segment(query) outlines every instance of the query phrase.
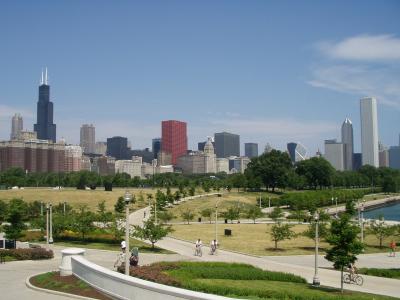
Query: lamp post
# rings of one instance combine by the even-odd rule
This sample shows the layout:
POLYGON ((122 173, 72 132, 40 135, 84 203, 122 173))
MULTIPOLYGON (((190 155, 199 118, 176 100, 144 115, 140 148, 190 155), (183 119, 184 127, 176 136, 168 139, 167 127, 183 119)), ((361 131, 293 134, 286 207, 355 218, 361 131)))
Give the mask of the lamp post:
POLYGON ((127 191, 126 190, 124 197, 125 204, 126 208, 126 214, 125 241, 126 245, 125 252, 125 275, 128 275, 129 277, 129 226, 130 228, 129 219, 129 205, 132 199, 132 194, 127 191))
POLYGON ((215 206, 215 240, 217 243, 217 229, 218 213, 218 201, 217 199, 215 206))
POLYGON ((49 204, 49 221, 50 225, 49 234, 50 235, 49 240, 49 244, 53 244, 52 229, 53 226, 52 221, 52 204, 49 204))
POLYGON ((260 210, 262 206, 261 201, 262 203, 261 198, 261 193, 260 191, 259 202, 259 203, 260 210))
POLYGON ((65 217, 66 211, 66 201, 64 201, 63 206, 63 213, 65 217))
POLYGON ((320 281, 318 277, 318 243, 319 235, 318 230, 319 214, 317 210, 314 215, 315 225, 315 271, 313 279, 313 284, 314 286, 318 286, 320 285, 320 281))
POLYGON ((364 199, 361 205, 360 214, 360 221, 361 221, 360 225, 361 227, 360 226, 361 232, 361 243, 365 242, 364 241, 364 223, 363 219, 364 205, 365 201, 364 199))
POLYGON ((46 204, 46 244, 48 248, 49 245, 49 204, 46 204))
POLYGON ((155 224, 158 224, 157 219, 157 195, 155 195, 154 200, 154 206, 155 220, 155 224))
POLYGON ((338 212, 338 207, 337 202, 338 204, 337 200, 338 202, 338 197, 336 197, 335 199, 336 213, 337 216, 338 212))
POLYGON ((269 211, 270 213, 271 203, 271 197, 269 197, 269 205, 268 203, 269 207, 269 211))

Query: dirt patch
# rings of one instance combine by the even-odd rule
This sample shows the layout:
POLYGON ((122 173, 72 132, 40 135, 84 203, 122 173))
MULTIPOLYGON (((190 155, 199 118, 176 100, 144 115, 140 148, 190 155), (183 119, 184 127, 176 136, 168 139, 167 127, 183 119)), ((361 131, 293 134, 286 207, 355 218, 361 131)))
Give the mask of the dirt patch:
POLYGON ((31 278, 30 283, 35 286, 40 288, 58 291, 71 294, 102 300, 111 300, 111 298, 101 293, 73 275, 69 276, 60 276, 59 272, 51 272, 49 273, 41 274, 31 278))

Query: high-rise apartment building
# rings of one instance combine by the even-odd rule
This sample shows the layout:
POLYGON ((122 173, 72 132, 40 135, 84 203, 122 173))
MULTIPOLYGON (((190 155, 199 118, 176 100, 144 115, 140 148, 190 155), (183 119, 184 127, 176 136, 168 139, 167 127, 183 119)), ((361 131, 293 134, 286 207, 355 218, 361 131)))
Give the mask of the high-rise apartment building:
POLYGON ((20 114, 16 114, 12 117, 11 132, 10 139, 13 140, 19 139, 21 132, 23 129, 23 119, 21 115, 20 114))
POLYGON ((95 154, 96 154, 100 155, 105 156, 107 152, 107 142, 105 142, 99 141, 101 142, 96 142, 95 145, 95 154))
POLYGON ((116 136, 111 138, 107 138, 107 156, 109 156, 113 157, 117 160, 123 160, 130 159, 128 151, 128 145, 127 147, 128 142, 126 137, 125 137, 116 136))
POLYGON ((37 105, 37 122, 34 126, 34 130, 37 134, 38 139, 45 140, 50 140, 56 143, 56 124, 53 123, 53 102, 50 101, 50 87, 48 84, 47 67, 44 76, 43 72, 42 73, 41 83, 39 87, 39 97, 37 105))
POLYGON ((389 167, 389 152, 388 148, 383 145, 382 143, 378 143, 379 155, 379 167, 389 167))
POLYGON ((176 165, 178 157, 182 156, 186 154, 188 145, 187 134, 187 126, 186 122, 179 121, 175 120, 170 120, 166 121, 162 121, 162 135, 161 148, 163 153, 171 155, 171 161, 172 165, 176 165))
POLYGON ((336 170, 343 171, 345 168, 345 159, 344 161, 345 155, 345 145, 342 143, 338 143, 335 138, 331 140, 325 140, 325 152, 324 157, 336 170))
POLYGON ((291 142, 287 144, 287 150, 293 164, 300 161, 307 159, 307 149, 300 143, 291 142))
POLYGON ((95 133, 95 127, 91 124, 83 124, 80 129, 80 145, 82 149, 85 154, 93 154, 96 152, 95 133))
POLYGON ((83 152, 81 147, 80 146, 72 145, 68 145, 66 146, 65 147, 65 172, 76 172, 81 170, 82 168, 82 156, 83 152))
POLYGON ((346 118, 342 125, 341 130, 341 137, 342 143, 344 147, 344 169, 347 170, 352 170, 353 168, 353 153, 354 145, 353 132, 353 128, 352 123, 350 119, 346 118))
POLYGON ((258 144, 256 143, 245 143, 245 156, 249 158, 253 158, 258 156, 258 144))
POLYGON ((219 133, 215 133, 214 136, 215 148, 215 152, 218 158, 227 158, 231 156, 240 156, 240 137, 239 135, 226 132, 223 132, 219 133))
POLYGON ((161 138, 155 138, 153 139, 152 140, 152 146, 153 158, 156 159, 158 158, 158 154, 161 150, 161 138))
POLYGON ((375 98, 371 97, 367 97, 360 100, 360 107, 361 129, 361 138, 362 160, 362 165, 370 165, 375 167, 379 167, 378 135, 377 103, 375 98))

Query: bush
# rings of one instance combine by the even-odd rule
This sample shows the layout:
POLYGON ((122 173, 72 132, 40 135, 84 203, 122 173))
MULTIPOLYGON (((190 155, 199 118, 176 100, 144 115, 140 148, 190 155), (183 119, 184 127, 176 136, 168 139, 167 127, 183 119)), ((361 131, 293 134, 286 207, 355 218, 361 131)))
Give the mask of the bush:
POLYGON ((358 270, 360 274, 362 274, 380 277, 393 278, 400 279, 400 269, 386 269, 368 268, 361 268, 358 270))
POLYGON ((54 257, 54 254, 52 250, 48 250, 43 248, 34 248, 30 249, 12 249, 8 250, 0 249, 0 256, 5 257, 7 256, 15 258, 17 260, 35 260, 50 259, 54 257))

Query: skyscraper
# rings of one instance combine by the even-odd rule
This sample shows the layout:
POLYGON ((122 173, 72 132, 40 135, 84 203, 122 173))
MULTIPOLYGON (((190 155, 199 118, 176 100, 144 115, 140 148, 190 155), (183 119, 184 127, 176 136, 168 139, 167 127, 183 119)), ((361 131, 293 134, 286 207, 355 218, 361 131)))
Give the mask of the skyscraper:
POLYGON ((13 140, 15 140, 19 138, 20 134, 23 129, 23 119, 21 115, 19 114, 15 114, 12 118, 12 122, 10 139, 13 140))
POLYGON ((362 165, 370 165, 375 167, 379 167, 378 135, 377 105, 375 98, 369 97, 360 99, 360 108, 361 130, 361 138, 362 160, 362 165))
POLYGON ((344 170, 352 170, 353 168, 353 151, 354 147, 353 134, 353 128, 352 123, 350 119, 346 118, 342 125, 341 132, 341 138, 344 149, 344 155, 343 159, 344 163, 344 170))
POLYGON ((37 122, 34 126, 34 130, 37 134, 38 139, 49 140, 56 142, 56 126, 53 122, 53 102, 50 101, 50 85, 49 87, 48 82, 47 67, 44 75, 42 70, 41 83, 39 87, 39 97, 37 105, 37 122))
POLYGON ((126 137, 125 137, 116 136, 111 138, 107 138, 107 156, 109 156, 113 157, 117 160, 121 160, 130 159, 127 146, 128 142, 126 137))
POLYGON ((161 138, 156 138, 152 139, 152 150, 154 157, 152 158, 157 159, 158 155, 159 151, 160 153, 161 147, 161 138))
POLYGON ((174 120, 169 120, 167 121, 162 121, 162 133, 161 148, 163 153, 171 155, 171 161, 172 165, 176 165, 178 157, 186 154, 187 150, 187 125, 185 122, 174 120))
POLYGON ((240 137, 239 135, 226 132, 222 132, 220 133, 215 133, 214 135, 215 147, 215 152, 217 156, 217 158, 226 158, 232 156, 240 156, 240 137))
POLYGON ((325 140, 325 152, 324 157, 336 170, 343 171, 345 168, 345 145, 342 143, 338 143, 335 138, 331 140, 325 140))
POLYGON ((245 156, 249 158, 257 157, 258 155, 258 144, 256 143, 245 143, 245 156))
POLYGON ((307 149, 300 143, 291 142, 287 144, 287 149, 290 157, 293 164, 300 161, 305 160, 307 157, 307 149))
POLYGON ((91 124, 83 124, 80 129, 80 145, 82 149, 85 154, 92 154, 96 152, 95 145, 95 127, 91 124))

